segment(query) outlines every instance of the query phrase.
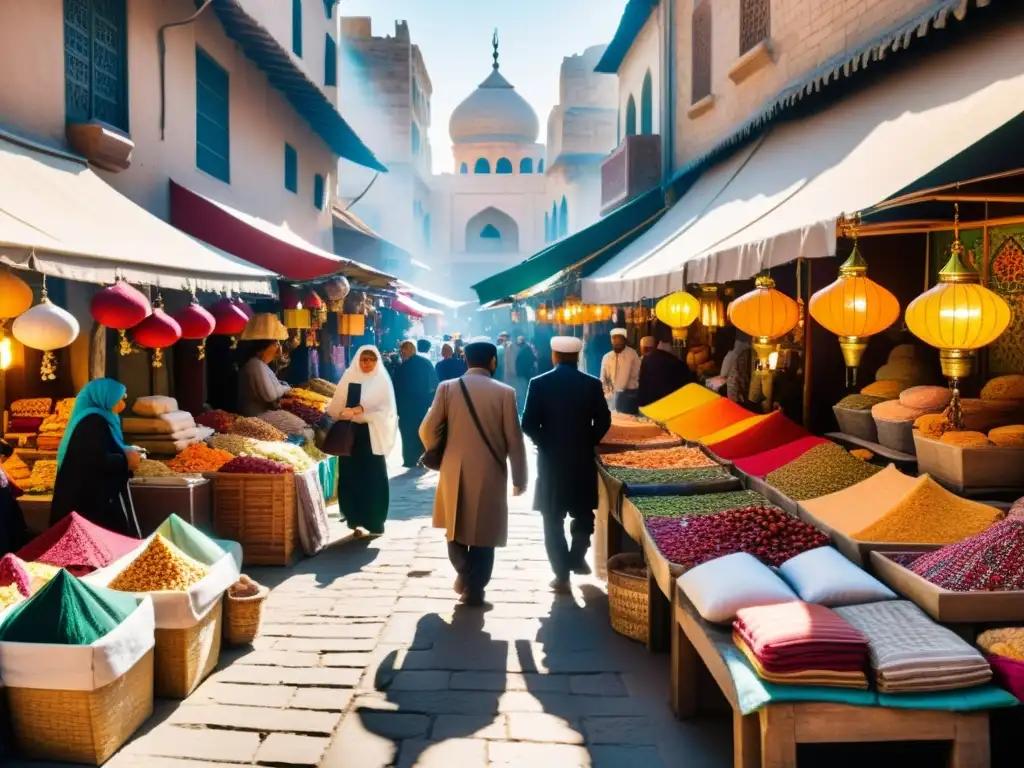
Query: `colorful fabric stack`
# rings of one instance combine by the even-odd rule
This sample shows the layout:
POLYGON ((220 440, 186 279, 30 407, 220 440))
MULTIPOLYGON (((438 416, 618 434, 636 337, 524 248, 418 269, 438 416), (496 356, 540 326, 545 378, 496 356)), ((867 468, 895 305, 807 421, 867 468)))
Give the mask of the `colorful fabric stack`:
POLYGON ((734 460, 735 465, 747 474, 763 478, 768 474, 797 459, 814 447, 827 443, 827 439, 814 436, 807 436, 793 441, 743 458, 738 458, 734 460))
POLYGON ((694 383, 686 385, 675 392, 659 400, 640 409, 641 413, 648 418, 660 423, 665 423, 670 419, 711 402, 722 399, 720 395, 699 384, 694 383))
POLYGON ((878 690, 883 693, 913 693, 959 689, 985 684, 992 679, 992 671, 988 663, 979 652, 951 631, 933 622, 910 601, 886 601, 833 609, 844 619, 868 639, 871 663, 876 675, 878 690))
POLYGON ((773 683, 867 689, 868 681, 865 671, 868 665, 869 651, 866 638, 832 610, 822 606, 803 602, 791 602, 777 605, 748 608, 738 611, 733 626, 733 639, 760 677, 773 683))
POLYGON ((960 592, 987 591, 1024 590, 1024 518, 1011 517, 993 525, 980 534, 923 555, 915 560, 911 568, 914 573, 944 589, 960 592))
POLYGON ((665 422, 666 427, 674 434, 686 440, 697 440, 751 417, 752 413, 741 406, 725 398, 718 398, 673 418, 665 422))
POLYGON ((701 439, 720 458, 733 460, 762 453, 810 436, 807 431, 784 415, 780 410, 766 415, 753 417, 712 435, 701 439), (731 430, 736 430, 743 425, 747 425, 732 434, 727 434, 731 430))
POLYGON ((140 546, 140 540, 115 533, 94 524, 73 512, 40 535, 16 553, 24 561, 44 563, 67 569, 74 575, 84 575, 109 564, 140 546))

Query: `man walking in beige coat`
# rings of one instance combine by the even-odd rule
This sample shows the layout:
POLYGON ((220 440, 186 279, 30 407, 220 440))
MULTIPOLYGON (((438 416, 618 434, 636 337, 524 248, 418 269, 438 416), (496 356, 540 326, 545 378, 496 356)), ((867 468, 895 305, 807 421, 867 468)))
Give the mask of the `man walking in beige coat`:
POLYGON ((468 370, 461 378, 444 382, 438 388, 432 405, 420 427, 419 434, 427 452, 445 443, 433 511, 433 526, 446 529, 449 557, 457 573, 455 588, 464 603, 475 606, 484 605, 484 594, 492 573, 496 547, 506 546, 508 523, 507 487, 508 483, 508 462, 511 462, 513 493, 517 497, 525 491, 527 483, 527 461, 523 435, 520 427, 514 388, 491 378, 497 366, 498 348, 489 342, 473 342, 464 347, 468 370))

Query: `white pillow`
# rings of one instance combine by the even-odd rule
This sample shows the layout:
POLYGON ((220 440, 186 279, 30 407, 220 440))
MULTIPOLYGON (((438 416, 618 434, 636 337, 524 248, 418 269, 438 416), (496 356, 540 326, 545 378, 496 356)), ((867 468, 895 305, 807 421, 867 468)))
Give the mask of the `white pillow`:
POLYGON ((164 396, 144 396, 137 399, 133 406, 133 413, 138 416, 149 417, 154 417, 169 413, 175 412, 179 410, 177 401, 173 398, 164 396))
POLYGON ((780 574, 797 593, 804 602, 820 604, 829 608, 895 599, 897 595, 885 585, 850 561, 834 548, 826 546, 807 551, 788 560, 779 569, 780 574))
POLYGON ((688 571, 678 578, 677 583, 702 617, 709 622, 720 623, 729 623, 735 618, 737 611, 745 608, 791 602, 800 598, 768 567, 748 553, 736 553, 707 562, 688 571))

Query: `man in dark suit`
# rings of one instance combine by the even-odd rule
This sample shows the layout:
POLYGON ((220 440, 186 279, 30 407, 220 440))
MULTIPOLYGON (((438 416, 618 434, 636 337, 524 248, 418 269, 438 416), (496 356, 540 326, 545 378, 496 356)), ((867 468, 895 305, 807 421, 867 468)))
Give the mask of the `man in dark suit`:
POLYGON ((430 349, 430 341, 422 339, 416 344, 408 340, 402 343, 400 350, 402 361, 392 375, 402 442, 403 466, 407 468, 416 468, 424 449, 417 432, 430 406, 438 386, 437 374, 427 355, 430 349))
POLYGON ((641 363, 638 388, 638 407, 644 407, 673 393, 686 384, 695 381, 685 363, 678 357, 658 344, 654 336, 648 336, 641 339, 641 363))
POLYGON ((597 478, 594 450, 611 425, 611 417, 600 380, 579 371, 578 366, 582 342, 573 337, 556 337, 551 340, 554 369, 530 381, 522 422, 523 432, 533 440, 538 450, 538 476, 534 507, 543 514, 547 555, 556 576, 551 586, 557 592, 568 593, 570 571, 583 575, 591 572, 586 560, 595 521, 594 511, 597 505, 597 478), (564 524, 566 513, 571 517, 571 547, 566 542, 564 524))

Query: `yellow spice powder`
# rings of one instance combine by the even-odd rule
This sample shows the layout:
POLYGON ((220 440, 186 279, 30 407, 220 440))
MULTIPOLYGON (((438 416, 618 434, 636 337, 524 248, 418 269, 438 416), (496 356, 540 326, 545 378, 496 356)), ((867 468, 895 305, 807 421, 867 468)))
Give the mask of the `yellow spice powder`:
POLYGON ((184 591, 203 578, 208 574, 208 567, 192 559, 161 535, 157 533, 143 552, 116 577, 109 585, 110 589, 127 592, 184 591))

